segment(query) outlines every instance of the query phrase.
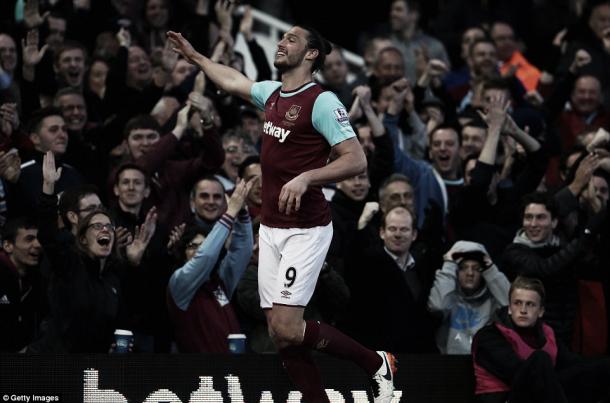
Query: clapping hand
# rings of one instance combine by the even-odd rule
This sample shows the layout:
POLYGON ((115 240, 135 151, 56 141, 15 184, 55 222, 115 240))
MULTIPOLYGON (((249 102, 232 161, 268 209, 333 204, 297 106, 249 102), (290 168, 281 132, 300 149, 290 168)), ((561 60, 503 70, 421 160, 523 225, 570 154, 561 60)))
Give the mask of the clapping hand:
POLYGON ((379 202, 366 202, 366 203, 360 216, 358 222, 358 227, 357 225, 358 230, 362 230, 369 223, 372 218, 379 210, 379 202))
POLYGON ((258 177, 254 177, 247 182, 242 179, 238 179, 235 187, 228 201, 227 206, 227 213, 233 217, 235 217, 245 204, 246 199, 249 192, 254 182, 258 177))
POLYGON ((167 244, 167 249, 171 251, 177 244, 183 235, 187 224, 183 223, 182 224, 175 226, 172 230, 169 236, 169 240, 167 244))
POLYGON ((6 180, 11 183, 15 183, 18 181, 21 171, 21 160, 18 153, 16 149, 12 149, 7 152, 0 151, 0 177, 6 180))
POLYGON ((157 217, 156 207, 152 207, 147 214, 144 223, 140 226, 136 226, 133 241, 127 246, 126 251, 127 258, 132 265, 136 266, 140 264, 143 255, 156 230, 157 217))

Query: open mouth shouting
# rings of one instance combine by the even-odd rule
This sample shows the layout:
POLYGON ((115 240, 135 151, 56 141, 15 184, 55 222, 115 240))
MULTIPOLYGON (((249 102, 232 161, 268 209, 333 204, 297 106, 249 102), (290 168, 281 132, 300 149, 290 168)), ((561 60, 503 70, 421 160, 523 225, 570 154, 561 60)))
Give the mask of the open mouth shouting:
POLYGON ((96 240, 98 244, 99 245, 103 247, 108 247, 111 245, 112 237, 109 235, 111 234, 100 234, 97 238, 96 240))

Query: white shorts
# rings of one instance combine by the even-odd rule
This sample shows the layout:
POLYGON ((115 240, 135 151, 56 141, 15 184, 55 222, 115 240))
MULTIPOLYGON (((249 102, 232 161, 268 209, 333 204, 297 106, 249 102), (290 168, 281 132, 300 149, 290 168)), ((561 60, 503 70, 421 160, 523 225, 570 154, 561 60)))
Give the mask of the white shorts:
POLYGON ((261 305, 263 309, 270 308, 275 304, 305 307, 311 298, 315 289, 318 277, 326 257, 332 238, 333 230, 332 223, 327 225, 310 228, 272 228, 261 225, 259 231, 259 254, 258 285, 261 305))

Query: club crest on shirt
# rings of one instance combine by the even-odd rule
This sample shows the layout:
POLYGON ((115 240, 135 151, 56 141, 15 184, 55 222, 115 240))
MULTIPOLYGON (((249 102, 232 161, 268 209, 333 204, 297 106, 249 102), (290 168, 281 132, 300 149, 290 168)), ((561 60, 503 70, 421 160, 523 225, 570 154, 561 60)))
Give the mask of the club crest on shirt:
POLYGON ((300 110, 301 110, 301 106, 297 105, 292 105, 287 112, 286 111, 285 118, 289 121, 294 121, 298 118, 300 110))

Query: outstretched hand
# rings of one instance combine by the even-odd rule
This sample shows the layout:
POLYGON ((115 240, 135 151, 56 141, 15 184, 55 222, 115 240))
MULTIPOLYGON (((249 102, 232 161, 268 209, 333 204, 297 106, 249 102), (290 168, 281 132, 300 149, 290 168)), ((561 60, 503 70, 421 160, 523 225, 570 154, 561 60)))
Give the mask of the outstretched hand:
POLYGON ((24 11, 24 20, 25 26, 29 29, 35 28, 43 24, 50 14, 50 11, 46 11, 44 14, 40 15, 39 0, 29 0, 25 2, 24 11))
POLYGON ((33 29, 28 31, 25 39, 22 39, 22 48, 23 62, 25 66, 31 67, 35 66, 40 62, 47 50, 49 46, 48 44, 43 45, 40 49, 38 49, 39 43, 39 33, 37 29, 33 29))
POLYGON ((188 61, 193 64, 197 64, 196 60, 202 55, 194 49, 190 42, 183 37, 181 33, 176 32, 172 31, 168 31, 166 34, 171 45, 173 51, 177 53, 183 57, 188 61))
POLYGON ((486 109, 486 113, 479 111, 478 112, 482 119, 486 122, 489 127, 502 128, 506 120, 508 114, 507 112, 510 106, 510 101, 503 95, 499 95, 491 98, 488 106, 486 109))
POLYGON ((56 169, 54 154, 50 151, 48 151, 43 158, 43 165, 42 169, 43 177, 43 192, 48 195, 53 195, 55 183, 60 179, 62 171, 62 167, 56 169))
POLYGON ((214 8, 215 10, 218 22, 222 30, 226 32, 230 32, 232 28, 233 21, 232 16, 235 6, 235 2, 228 0, 218 0, 216 3, 214 8))
POLYGON ((252 38, 252 31, 253 23, 252 10, 250 6, 246 5, 244 8, 244 13, 241 20, 239 30, 244 36, 247 41, 250 41, 252 38))

